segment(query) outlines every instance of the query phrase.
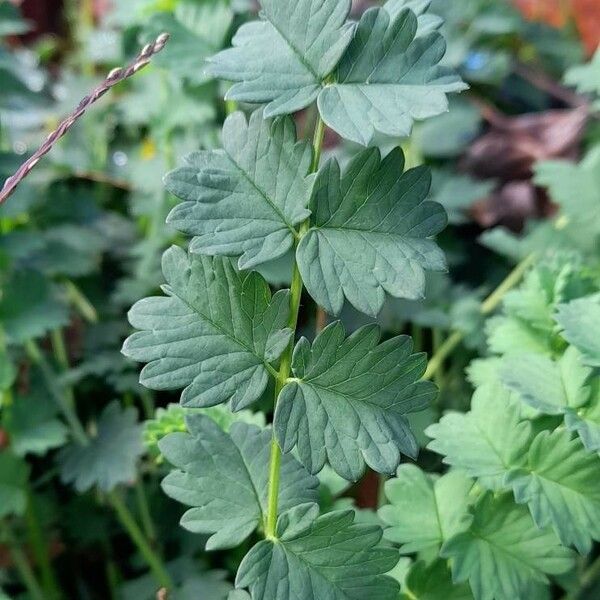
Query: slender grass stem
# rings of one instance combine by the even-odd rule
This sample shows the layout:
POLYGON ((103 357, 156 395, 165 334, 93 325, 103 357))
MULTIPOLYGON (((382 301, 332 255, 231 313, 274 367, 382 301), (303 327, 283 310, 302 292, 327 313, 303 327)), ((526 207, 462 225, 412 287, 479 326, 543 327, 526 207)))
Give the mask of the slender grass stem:
MULTIPOLYGON (((271 441, 269 475, 267 507, 267 513, 265 519, 265 536, 269 539, 275 539, 278 510, 278 500, 280 480, 281 450, 273 432, 273 436, 271 441)), ((290 295, 290 313, 287 326, 295 333, 296 330, 303 287, 303 283, 296 261, 294 263, 290 295)), ((282 356, 275 387, 274 400, 276 406, 278 396, 291 372, 291 362, 294 343, 293 335, 282 356)), ((313 140, 313 155, 311 165, 311 172, 316 172, 319 166, 325 131, 325 124, 319 115, 315 128, 313 140)), ((310 224, 308 219, 300 226, 300 234, 301 238, 308 230, 310 224)))
POLYGON ((33 340, 29 340, 25 344, 26 351, 32 362, 38 366, 41 372, 49 391, 68 424, 74 437, 79 444, 86 445, 89 443, 88 437, 75 411, 75 409, 70 399, 70 394, 64 390, 64 386, 58 381, 58 377, 37 345, 33 340))
POLYGON ((160 556, 153 550, 123 499, 117 490, 112 490, 107 496, 109 502, 114 509, 121 524, 128 534, 131 539, 146 561, 157 583, 162 587, 173 590, 174 586, 171 577, 167 571, 160 556))
POLYGON ((86 321, 93 323, 98 322, 98 315, 96 310, 89 300, 73 282, 67 279, 64 283, 69 301, 86 321))
POLYGON ((62 596, 50 559, 48 544, 44 537, 35 508, 32 491, 28 491, 25 518, 29 543, 31 547, 40 571, 43 589, 48 600, 56 600, 62 598, 62 596))
POLYGON ((147 497, 142 479, 137 479, 135 486, 136 502, 140 520, 145 534, 149 541, 154 545, 157 539, 156 530, 149 506, 147 497))
POLYGON ((32 600, 48 600, 24 552, 15 539, 8 525, 5 528, 5 535, 11 558, 22 582, 32 600))
MULTIPOLYGON (((527 270, 531 265, 535 259, 535 254, 530 254, 521 261, 507 276, 500 284, 482 303, 480 309, 481 314, 488 315, 494 311, 498 306, 507 292, 518 284, 527 270)), ((439 347, 430 360, 422 379, 430 380, 442 366, 445 360, 462 341, 464 336, 463 332, 458 331, 454 331, 439 347)))

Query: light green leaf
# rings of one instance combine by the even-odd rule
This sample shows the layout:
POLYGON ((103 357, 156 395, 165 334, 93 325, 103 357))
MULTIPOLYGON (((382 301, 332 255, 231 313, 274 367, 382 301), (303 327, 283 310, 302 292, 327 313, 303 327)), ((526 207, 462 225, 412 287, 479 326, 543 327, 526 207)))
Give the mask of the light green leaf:
MULTIPOLYGON (((598 49, 592 58, 588 63, 571 67, 566 73, 563 81, 568 85, 575 87, 581 93, 589 93, 600 97, 600 49, 598 49)), ((596 103, 595 106, 600 106, 600 103, 596 103)))
POLYGON ((600 234, 600 147, 594 146, 578 165, 565 160, 544 161, 536 163, 534 180, 537 185, 547 188, 551 199, 560 206, 560 216, 568 225, 576 230, 579 243, 589 251, 595 252, 600 234))
POLYGON ((377 133, 397 137, 409 135, 413 122, 440 114, 448 109, 447 93, 463 91, 467 86, 452 71, 438 65, 447 47, 441 35, 435 31, 417 35, 418 18, 411 10, 403 10, 393 17, 383 8, 371 8, 362 15, 353 38, 339 65, 335 82, 325 87, 318 97, 318 106, 323 120, 343 137, 364 145, 370 144, 377 133))
POLYGON ((597 377, 592 379, 591 384, 592 391, 590 401, 584 406, 576 410, 567 410, 564 417, 566 426, 569 430, 577 433, 588 451, 593 452, 600 452, 600 381, 597 377))
POLYGON ((122 353, 136 360, 150 363, 141 370, 140 383, 152 389, 173 389, 185 387, 180 400, 184 406, 205 407, 228 401, 234 410, 244 408, 259 398, 267 386, 271 362, 278 358, 288 343, 292 331, 285 328, 289 309, 289 291, 281 291, 272 296, 264 278, 254 272, 241 274, 234 267, 230 259, 216 258, 187 254, 183 249, 173 246, 163 254, 163 272, 168 283, 163 289, 168 296, 146 298, 136 303, 129 313, 130 324, 142 330, 127 338, 122 353))
POLYGON ((586 382, 592 370, 582 364, 580 353, 573 347, 569 347, 563 356, 557 362, 540 354, 521 354, 505 357, 500 369, 500 376, 502 381, 507 387, 515 392, 522 401, 539 411, 553 415, 562 414, 571 409, 577 409, 586 403, 590 395, 590 389, 586 382))
POLYGON ((454 585, 449 568, 444 561, 438 559, 428 565, 422 561, 415 563, 408 572, 403 588, 405 592, 401 595, 400 600, 472 600, 473 596, 467 584, 454 585))
POLYGON ((434 439, 427 448, 444 456, 444 462, 465 471, 468 475, 478 478, 482 486, 495 490, 504 488, 503 480, 505 474, 509 469, 523 464, 529 445, 531 434, 531 426, 529 422, 521 420, 515 398, 501 386, 490 384, 478 388, 473 395, 470 412, 465 413, 449 412, 438 423, 428 427, 425 434, 434 439))
POLYGON ((417 35, 425 35, 440 28, 443 23, 443 19, 436 15, 428 13, 429 6, 431 5, 431 0, 388 0, 383 7, 390 15, 393 20, 403 9, 410 9, 417 17, 418 22, 417 35))
POLYGON ((21 515, 25 510, 27 501, 26 486, 29 476, 29 466, 24 460, 5 449, 0 452, 0 519, 10 515, 21 515))
POLYGON ((414 465, 404 465, 399 467, 396 478, 387 481, 385 485, 385 494, 389 502, 378 511, 379 516, 388 527, 384 531, 385 538, 395 543, 401 544, 401 553, 408 553, 428 551, 438 551, 442 543, 456 533, 466 528, 469 522, 465 520, 469 501, 468 496, 474 482, 459 471, 452 471, 440 477, 434 477, 424 472, 414 465))
POLYGON ((98 421, 96 434, 86 446, 74 442, 62 449, 58 456, 61 480, 65 483, 73 484, 77 492, 84 492, 96 486, 103 491, 109 491, 119 484, 133 481, 136 476, 136 467, 139 457, 143 454, 142 427, 137 421, 137 411, 133 408, 122 409, 117 401, 113 401, 103 410, 98 421))
POLYGON ((311 104, 320 92, 323 80, 334 70, 351 39, 353 26, 345 22, 351 7, 351 0, 260 0, 261 9, 261 20, 248 23, 241 27, 232 40, 233 48, 222 51, 211 59, 208 71, 215 76, 235 82, 226 95, 227 99, 256 103, 266 103, 265 112, 266 117, 295 112, 311 104))
POLYGON ((362 327, 346 339, 343 324, 338 321, 325 328, 311 345, 305 338, 301 339, 294 350, 292 368, 294 376, 284 387, 278 399, 274 421, 275 433, 285 453, 297 445, 299 460, 313 473, 318 472, 327 461, 336 472, 347 480, 357 481, 364 471, 365 463, 378 472, 394 473, 399 463, 401 452, 415 457, 418 448, 406 420, 406 414, 423 409, 435 397, 436 389, 433 383, 418 381, 426 367, 425 354, 412 354, 412 340, 406 336, 399 336, 380 343, 380 330, 376 325, 362 327))
POLYGON ((581 352, 583 362, 587 365, 600 368, 600 294, 574 300, 566 304, 560 305, 555 318, 563 330, 561 335, 581 352))
POLYGON ((447 222, 445 212, 439 204, 426 200, 431 182, 430 172, 423 166, 403 173, 404 157, 400 149, 393 150, 382 160, 378 148, 371 148, 361 152, 351 160, 342 176, 337 160, 330 160, 319 172, 312 201, 313 216, 311 229, 302 239, 297 250, 298 265, 307 289, 313 298, 329 313, 340 314, 345 296, 356 309, 375 317, 383 305, 386 292, 393 296, 414 299, 423 297, 425 282, 425 270, 445 270, 444 254, 430 237, 442 230, 447 222))
MULTIPOLYGON (((267 509, 271 431, 242 423, 233 423, 229 435, 208 417, 201 415, 190 415, 185 418, 189 434, 178 432, 170 434, 159 442, 160 450, 168 461, 179 469, 170 473, 163 481, 162 486, 167 495, 191 507, 182 517, 181 526, 196 533, 214 534, 209 538, 206 546, 208 550, 235 547, 250 535, 262 522, 267 509)), ((290 454, 282 457, 279 502, 280 512, 299 504, 315 501, 317 497, 318 480, 307 473, 290 454)))
POLYGON ((395 580, 384 575, 395 565, 399 557, 395 549, 378 546, 383 534, 378 526, 359 524, 354 524, 354 511, 340 511, 318 516, 318 505, 311 504, 297 507, 280 516, 277 525, 277 539, 260 541, 245 557, 239 568, 236 579, 236 587, 250 587, 253 600, 279 600, 283 599, 308 600, 320 599, 335 600, 397 600, 399 593, 399 585, 395 580))
POLYGON ((3 292, 0 296, 0 321, 9 344, 19 344, 31 339, 43 336, 46 332, 68 324, 68 310, 59 300, 56 291, 40 273, 23 269, 18 269, 9 280, 3 283, 3 292))
POLYGON ((496 497, 488 491, 473 509, 473 521, 469 530, 458 534, 446 542, 442 547, 441 556, 450 560, 454 581, 458 583, 469 581, 475 600, 510 600, 530 598, 539 584, 548 582, 547 576, 565 573, 573 566, 573 555, 571 551, 559 545, 558 540, 551 530, 537 528, 525 507, 514 504, 509 493, 496 497))
POLYGON ((187 165, 168 174, 165 179, 167 190, 185 201, 174 208, 167 219, 176 229, 195 236, 190 245, 191 251, 203 254, 240 256, 238 263, 240 269, 249 268, 281 256, 291 248, 298 233, 295 228, 311 214, 308 209, 314 176, 308 176, 312 158, 311 145, 305 142, 296 142, 295 124, 290 116, 271 121, 263 119, 262 109, 251 114, 248 124, 243 113, 237 112, 227 118, 223 127, 223 150, 197 152, 186 157, 187 165))
POLYGON ((600 478, 600 457, 586 451, 579 439, 571 439, 570 434, 563 429, 552 432, 543 431, 536 436, 529 450, 526 466, 509 473, 506 480, 512 487, 517 503, 527 504, 538 527, 552 526, 565 546, 574 545, 581 554, 586 554, 591 550, 592 540, 600 540, 600 489, 598 485, 600 478))

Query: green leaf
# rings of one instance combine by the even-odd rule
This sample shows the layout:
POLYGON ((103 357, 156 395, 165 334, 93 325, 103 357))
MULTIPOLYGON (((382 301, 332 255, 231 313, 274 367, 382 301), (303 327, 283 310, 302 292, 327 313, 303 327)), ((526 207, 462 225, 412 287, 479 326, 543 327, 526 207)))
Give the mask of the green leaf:
POLYGON ((600 148, 596 145, 583 159, 578 165, 565 160, 542 161, 536 164, 534 181, 539 186, 548 188, 548 192, 552 201, 559 205, 561 218, 571 227, 575 229, 581 245, 591 252, 595 252, 600 234, 600 195, 598 191, 600 187, 600 148))
POLYGON ((587 365, 600 368, 600 294, 574 300, 566 304, 560 305, 555 318, 563 330, 561 335, 581 352, 583 362, 587 365))
POLYGON ((381 520, 388 526, 384 532, 385 538, 395 543, 401 544, 401 553, 433 551, 437 554, 442 543, 456 533, 466 528, 465 518, 469 501, 468 496, 474 482, 459 471, 452 471, 440 477, 434 477, 424 472, 414 465, 404 465, 399 467, 396 478, 387 481, 385 485, 385 494, 389 503, 378 510, 381 520))
POLYGON ((563 356, 557 362, 540 354, 522 354, 506 357, 503 362, 500 369, 500 376, 503 383, 517 394, 523 402, 544 413, 554 415, 563 414, 570 409, 577 409, 586 403, 590 395, 590 389, 586 382, 592 370, 582 364, 581 355, 574 347, 569 347, 563 356))
POLYGON ((240 256, 238 263, 240 269, 250 268, 282 255, 291 248, 298 234, 295 228, 311 214, 308 208, 314 176, 308 176, 312 158, 311 146, 306 142, 296 142, 295 125, 290 116, 272 121, 263 119, 262 109, 251 114, 248 124, 243 113, 237 112, 227 118, 223 127, 223 149, 210 152, 197 152, 186 157, 187 165, 168 174, 165 179, 167 190, 185 201, 173 209, 167 220, 178 230, 195 236, 190 245, 191 251, 203 254, 240 256))
POLYGON ((486 385, 477 389, 473 395, 470 412, 465 413, 449 412, 439 422, 427 428, 425 433, 434 440, 426 447, 444 456, 444 462, 465 471, 468 475, 478 478, 482 486, 495 490, 503 488, 504 475, 511 468, 523 464, 529 445, 531 434, 531 424, 527 421, 522 421, 514 397, 500 385, 486 385))
POLYGON ((233 13, 227 0, 216 0, 200 3, 193 0, 180 0, 177 4, 174 14, 162 12, 152 15, 144 29, 145 38, 149 42, 154 40, 161 32, 168 32, 170 36, 169 42, 161 53, 157 54, 153 62, 178 78, 185 78, 196 84, 201 83, 207 79, 206 70, 206 60, 222 47, 233 20, 233 13))
POLYGON ((438 559, 428 565, 422 561, 415 563, 408 572, 403 588, 405 592, 401 595, 400 600, 472 600, 473 596, 468 584, 453 585, 450 570, 444 561, 438 559))
POLYGON ((16 396, 12 404, 5 409, 5 417, 3 423, 10 435, 12 449, 19 457, 27 454, 44 455, 51 449, 62 446, 68 439, 68 429, 57 417, 57 407, 48 396, 44 389, 37 386, 24 396, 16 396))
POLYGON ((261 9, 261 20, 248 23, 239 28, 232 42, 233 48, 222 51, 210 60, 209 70, 212 75, 235 82, 227 93, 226 98, 243 102, 266 103, 265 116, 269 117, 298 111, 312 103, 320 92, 323 80, 334 70, 351 39, 353 26, 345 22, 350 10, 351 0, 260 0, 261 9))
POLYGON ((448 107, 447 93, 463 91, 467 86, 452 71, 438 64, 444 55, 447 46, 441 35, 435 31, 417 36, 418 18, 411 10, 403 10, 393 17, 383 8, 371 8, 362 15, 353 38, 339 65, 335 82, 325 87, 318 97, 318 107, 324 122, 343 137, 364 145, 369 145, 377 133, 397 137, 409 135, 414 121, 425 119, 447 111, 448 107))
POLYGON ((337 321, 324 329, 311 345, 304 337, 299 341, 293 353, 292 368, 294 376, 284 387, 278 399, 274 421, 275 432, 284 453, 297 446, 299 459, 313 473, 320 471, 327 461, 337 473, 346 479, 356 481, 364 473, 365 463, 378 472, 394 473, 399 463, 401 452, 415 457, 418 448, 406 420, 406 414, 423 409, 435 397, 436 389, 432 383, 418 381, 426 367, 425 354, 412 354, 412 340, 406 336, 399 336, 379 344, 381 330, 375 325, 362 327, 347 338, 342 323, 337 321))
POLYGON ((436 15, 428 13, 429 6, 431 5, 431 0, 388 0, 383 7, 390 15, 393 20, 403 9, 409 9, 417 16, 418 24, 417 35, 424 35, 432 31, 439 29, 443 24, 443 19, 436 15))
POLYGON ((522 504, 527 504, 538 527, 542 528, 551 524, 564 546, 574 545, 581 554, 586 554, 591 550, 592 540, 600 540, 600 490, 598 486, 600 479, 600 459, 596 453, 592 454, 586 451, 580 440, 572 438, 566 430, 557 430, 553 432, 541 431, 534 440, 529 450, 527 464, 522 468, 509 473, 506 480, 513 489, 516 501, 522 504))
POLYGON ((475 600, 513 600, 517 598, 530 598, 538 584, 548 582, 547 576, 565 573, 573 566, 573 553, 560 545, 552 530, 537 528, 526 508, 513 503, 511 496, 507 494, 496 497, 488 491, 473 508, 473 521, 468 531, 459 533, 444 544, 441 551, 441 557, 450 559, 454 582, 461 583, 468 580, 475 600))
MULTIPOLYGON (((167 495, 191 507, 182 517, 181 526, 195 533, 214 534, 207 540, 207 550, 235 547, 250 535, 262 522, 267 510, 271 432, 243 423, 233 423, 229 435, 208 417, 201 415, 190 415, 185 418, 189 434, 178 432, 170 434, 159 442, 160 449, 167 460, 179 469, 170 473, 163 481, 162 487, 167 495)), ((282 512, 299 504, 315 501, 317 497, 318 480, 307 473, 290 454, 282 457, 279 508, 282 512)))
POLYGON ((112 401, 102 412, 98 421, 96 435, 84 446, 74 442, 61 450, 58 456, 61 480, 65 483, 73 484, 78 493, 84 492, 96 486, 103 491, 109 491, 119 484, 133 481, 136 476, 136 467, 139 457, 143 454, 142 427, 137 421, 137 411, 133 408, 122 409, 117 401, 112 401))
POLYGON ((330 160, 319 172, 312 201, 313 219, 311 229, 302 239, 297 250, 298 265, 307 289, 313 298, 329 313, 340 314, 345 296, 356 309, 375 317, 383 305, 386 292, 393 296, 414 299, 423 297, 425 282, 424 270, 445 270, 444 254, 430 237, 442 230, 447 222, 445 212, 439 204, 426 200, 432 179, 427 168, 419 167, 403 173, 404 157, 400 149, 393 150, 382 160, 378 148, 371 148, 361 152, 351 160, 342 176, 336 159, 330 160))
POLYGON ((0 318, 8 343, 19 344, 31 339, 43 336, 46 332, 63 326, 68 323, 68 309, 59 302, 56 291, 40 273, 23 269, 18 269, 9 280, 3 283, 3 293, 0 297, 0 318))
POLYGON ((577 433, 588 451, 593 452, 600 452, 600 381, 597 377, 591 380, 592 393, 590 400, 586 405, 576 410, 567 410, 564 417, 566 426, 569 430, 577 433))
MULTIPOLYGON (((591 60, 588 63, 571 67, 566 73, 564 79, 565 83, 576 88, 578 92, 586 94, 589 93, 600 96, 600 49, 598 49, 591 60)), ((598 102, 594 106, 600 106, 598 102)))
POLYGON ((236 587, 250 587, 253 600, 278 600, 282 599, 309 600, 319 599, 338 600, 397 600, 399 593, 399 587, 396 581, 384 575, 398 562, 398 554, 396 550, 379 546, 382 535, 381 529, 377 526, 354 523, 355 515, 353 511, 340 511, 318 516, 318 505, 311 504, 299 506, 280 516, 277 525, 277 539, 260 541, 245 557, 239 568, 236 579, 236 587))
POLYGON ((27 501, 26 488, 30 470, 28 464, 21 458, 13 454, 8 450, 2 450, 0 453, 0 519, 10 515, 21 515, 25 510, 27 501))
POLYGON ((230 259, 216 258, 187 254, 183 249, 173 246, 163 254, 163 272, 168 283, 163 289, 168 296, 146 298, 136 303, 129 313, 130 324, 142 330, 127 338, 122 353, 136 360, 150 363, 141 370, 140 382, 147 387, 158 390, 185 387, 180 400, 184 406, 205 407, 228 401, 234 410, 244 408, 259 398, 267 386, 271 362, 278 358, 288 343, 292 331, 286 329, 289 307, 289 291, 280 291, 271 298, 270 290, 262 277, 254 272, 243 274, 235 269, 230 259))

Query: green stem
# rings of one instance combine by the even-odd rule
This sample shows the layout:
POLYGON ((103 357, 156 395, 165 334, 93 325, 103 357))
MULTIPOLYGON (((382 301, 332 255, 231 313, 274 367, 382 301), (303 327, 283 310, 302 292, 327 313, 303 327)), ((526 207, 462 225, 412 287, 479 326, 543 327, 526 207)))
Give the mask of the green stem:
POLYGON ((32 600, 47 600, 41 585, 38 581, 34 572, 24 552, 19 546, 13 536, 8 526, 6 528, 6 534, 10 555, 15 567, 18 572, 20 577, 32 600))
POLYGON ((136 500, 139 516, 146 536, 151 543, 154 544, 157 538, 156 533, 156 529, 152 517, 142 479, 138 479, 135 484, 135 488, 136 500))
MULTIPOLYGON (((432 328, 432 346, 434 354, 435 355, 443 344, 443 333, 441 329, 437 328, 432 328)), ((434 375, 434 380, 439 390, 441 390, 443 383, 444 379, 443 362, 437 370, 434 375)))
MULTIPOLYGON (((523 276, 535 259, 535 254, 530 254, 521 261, 508 275, 501 283, 481 304, 480 311, 483 315, 488 315, 494 311, 503 299, 504 295, 520 282, 523 276)), ((464 336, 463 332, 459 331, 454 331, 441 345, 429 361, 427 368, 422 379, 430 379, 440 368, 445 360, 461 342, 464 336)))
POLYGON ((25 344, 26 351, 31 360, 39 367, 41 371, 49 391, 70 427, 73 437, 82 445, 87 445, 89 442, 87 435, 80 421, 70 400, 69 394, 64 390, 52 368, 39 348, 33 340, 29 340, 25 344))
MULTIPOLYGON (((269 539, 275 539, 278 511, 278 501, 280 477, 281 450, 274 434, 271 441, 267 511, 265 522, 265 537, 269 539)), ((290 294, 290 313, 287 325, 295 334, 296 330, 303 287, 303 283, 296 261, 294 264, 290 294)), ((276 407, 277 399, 291 372, 291 363, 294 344, 294 334, 282 356, 276 382, 274 396, 274 404, 276 407)), ((318 169, 321 156, 325 130, 325 124, 319 115, 315 129, 313 140, 313 154, 310 172, 314 174, 318 169)), ((300 226, 300 238, 307 233, 310 224, 308 219, 300 226)))
POLYGON ((50 560, 48 545, 44 538, 36 512, 32 493, 28 490, 27 497, 27 503, 25 517, 29 542, 40 570, 43 588, 48 599, 57 599, 62 597, 50 560))
POLYGON ((113 489, 107 496, 110 503, 114 509, 120 522, 138 549, 145 559, 157 583, 162 587, 167 589, 174 589, 174 584, 161 559, 157 553, 152 549, 130 511, 117 491, 113 489))
POLYGON ((88 299, 71 280, 67 280, 64 282, 67 292, 68 300, 82 316, 85 320, 91 323, 95 323, 98 322, 98 315, 96 310, 88 299))

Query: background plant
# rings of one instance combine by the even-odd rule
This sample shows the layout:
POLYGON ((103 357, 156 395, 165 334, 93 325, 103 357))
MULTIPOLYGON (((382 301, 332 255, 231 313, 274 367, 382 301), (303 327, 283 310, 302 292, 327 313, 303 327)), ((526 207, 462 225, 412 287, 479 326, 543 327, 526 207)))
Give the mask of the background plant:
MULTIPOLYGON (((219 238, 209 236, 225 212, 213 171, 231 173, 221 154, 202 153, 167 179, 168 189, 184 197, 191 183, 211 198, 212 208, 186 196, 181 204, 162 189, 160 178, 186 151, 218 147, 218 123, 237 106, 218 100, 225 89, 204 73, 204 60, 219 50, 254 8, 240 3, 138 2, 103 13, 73 4, 71 18, 78 32, 69 54, 45 40, 35 47, 51 74, 38 67, 19 89, 19 104, 8 95, 2 117, 7 176, 21 160, 13 152, 33 148, 45 129, 91 87, 94 78, 125 60, 164 28, 171 33, 170 52, 114 94, 54 151, 2 210, 3 326, 23 334, 19 342, 5 334, 2 370, 5 391, 2 412, 4 473, 11 474, 2 532, 10 550, 5 587, 13 597, 27 581, 31 596, 39 585, 42 597, 152 597, 159 584, 171 588, 176 598, 195 594, 225 599, 244 553, 265 534, 262 516, 269 498, 243 495, 247 512, 202 512, 220 470, 168 475, 166 490, 192 506, 182 522, 196 534, 174 526, 183 509, 156 488, 171 466, 187 468, 164 441, 166 460, 156 445, 169 431, 186 432, 185 415, 191 422, 188 440, 211 439, 215 445, 256 457, 255 466, 268 461, 268 433, 276 376, 267 367, 267 387, 254 404, 233 414, 223 406, 153 408, 176 400, 175 394, 138 387, 136 368, 119 355, 127 305, 161 285, 160 255, 172 242, 187 243, 177 230, 196 236, 192 253, 228 252, 242 257, 243 274, 255 268, 276 288, 291 286, 296 237, 285 224, 290 217, 299 238, 304 215, 291 205, 253 241, 244 240, 243 222, 229 219, 219 238), (92 441, 89 450, 71 441, 77 420, 92 441), (38 304, 21 301, 34 280, 38 304), (95 567, 73 577, 70 561, 95 567), (150 419, 142 434, 133 405, 150 419), (76 400, 70 423, 55 407, 69 407, 76 400), (45 97, 29 85, 44 80, 45 97), (124 530, 133 540, 123 549, 124 530), (48 111, 52 96, 62 101, 48 111), (195 495, 183 494, 182 480, 195 495), (163 221, 174 205, 169 225, 163 221)), ((557 522, 555 505, 543 512, 531 504, 532 490, 548 485, 547 478, 534 481, 528 471, 540 449, 562 447, 566 462, 593 476, 596 458, 576 444, 593 435, 594 392, 561 409, 554 378, 545 387, 559 408, 545 418, 522 399, 543 380, 561 364, 584 387, 594 388, 596 372, 572 356, 593 356, 593 335, 576 343, 557 316, 570 301, 585 301, 583 314, 576 303, 570 315, 592 315, 583 332, 593 332, 593 300, 597 285, 594 164, 595 126, 585 97, 558 83, 569 66, 565 81, 594 100, 593 62, 587 66, 574 31, 525 22, 509 4, 481 2, 448 9, 448 3, 408 3, 424 32, 441 28, 450 46, 443 63, 459 71, 472 90, 451 98, 451 112, 416 124, 411 140, 375 135, 367 152, 325 131, 323 168, 315 181, 305 172, 289 179, 300 197, 312 196, 312 226, 296 255, 309 292, 332 312, 341 309, 346 332, 337 324, 298 351, 294 377, 282 395, 283 417, 320 433, 320 422, 304 418, 298 404, 330 406, 338 401, 345 374, 338 361, 326 395, 316 362, 333 345, 355 354, 391 355, 390 387, 402 366, 423 369, 423 359, 407 359, 407 338, 389 341, 400 333, 412 333, 416 350, 434 351, 424 378, 435 378, 441 393, 426 409, 407 415, 419 446, 426 445, 441 413, 468 411, 473 384, 478 388, 467 422, 476 424, 486 391, 508 408, 499 415, 532 435, 514 440, 490 497, 483 498, 489 477, 469 471, 469 452, 439 480, 440 498, 467 498, 455 510, 457 539, 445 548, 453 556, 436 560, 438 541, 421 548, 416 530, 412 548, 388 531, 390 541, 420 560, 413 564, 404 557, 392 572, 407 597, 543 595, 563 588, 573 597, 594 597, 594 528, 585 525, 597 502, 587 479, 556 476, 556 454, 547 471, 582 509, 557 522), (324 286, 309 259, 320 242, 335 246, 341 221, 317 210, 328 202, 350 212, 371 180, 384 174, 392 192, 409 183, 426 188, 425 169, 409 170, 423 162, 434 168, 431 198, 444 205, 452 225, 436 237, 449 262, 450 274, 425 272, 426 300, 399 300, 386 295, 378 318, 384 342, 377 344, 373 328, 351 334, 374 319, 352 310, 351 303, 372 315, 381 305, 381 284, 394 294, 415 294, 401 270, 394 284, 368 272, 369 261, 396 255, 402 245, 382 245, 374 255, 363 248, 351 275, 362 283, 354 289, 344 270, 335 272, 335 286, 324 286), (499 553, 494 562, 472 561, 474 532, 487 515, 499 516, 489 538, 520 535, 519 553, 528 548, 532 571, 515 573, 499 553), (514 382, 502 379, 516 346, 538 370, 514 382), (363 171, 364 177, 342 203, 327 181, 349 182, 363 171), (476 587, 491 563, 504 574, 490 587, 476 587), (483 324, 525 272, 525 286, 507 297, 502 314, 483 324), (555 575, 571 561, 568 545, 583 553, 568 575, 555 575), (571 163, 579 148, 591 150, 578 167, 571 163), (402 145, 408 174, 401 176, 401 160, 396 145, 402 145), (472 363, 466 380, 462 370, 473 357, 488 357, 472 363), (550 204, 541 186, 560 207, 550 204)), ((318 501, 321 513, 353 509, 355 522, 379 528, 390 524, 374 515, 379 485, 370 471, 353 487, 327 466, 314 479, 298 468, 298 459, 315 471, 325 459, 350 480, 361 474, 361 460, 348 460, 346 452, 322 452, 321 434, 304 439, 291 427, 275 430, 297 459, 282 458, 281 481, 298 478, 301 485, 281 486, 280 508, 293 507, 295 500, 318 501)), ((221 364, 194 353, 205 370, 185 393, 190 405, 209 404, 232 392, 221 364)), ((303 78, 303 102, 317 94, 331 125, 352 138, 348 123, 336 122, 332 94, 352 103, 361 82, 328 83, 322 93, 303 78)), ((254 352, 276 352, 285 335, 269 337, 264 329, 245 356, 255 387, 241 387, 235 401, 243 405, 262 382, 262 366, 252 370, 254 352)), ((330 318, 304 292, 297 330, 310 339, 330 318)), ((269 298, 264 282, 255 274, 243 284, 263 293, 256 314, 271 316, 286 300, 280 291, 269 298)), ((212 69, 244 66, 237 57, 260 51, 257 39, 243 38, 212 69)), ((403 410, 421 408, 431 391, 415 377, 403 397, 403 410), (420 402, 408 402, 421 389, 420 402)), ((453 457, 448 450, 421 450, 417 464, 428 473, 445 472, 438 456, 453 457)), ((394 470, 398 449, 385 443, 385 451, 364 457, 378 469, 394 470)), ((150 385, 184 387, 188 373, 176 380, 147 367, 143 376, 150 385)), ((295 115, 299 139, 311 139, 316 108, 295 115)), ((231 116, 227 126, 234 131, 266 121, 242 103, 248 117, 231 116)), ((409 476, 419 508, 425 504, 418 493, 428 479, 400 466, 399 480, 409 476)), ((330 412, 322 436, 358 422, 330 412)), ((278 116, 279 129, 263 132, 291 139, 292 119, 278 116)), ((310 154, 309 143, 298 143, 291 152, 294 167, 310 154)), ((228 93, 256 93, 244 76, 228 93)), ((429 245, 425 268, 439 265, 440 251, 429 245)), ((7 32, 25 27, 7 8, 7 32)), ((378 367, 365 361, 359 378, 366 383, 378 367)), ((403 452, 417 453, 402 423, 403 452)), ((9 38, 11 61, 33 55, 14 50, 15 38, 9 38)), ((439 210, 422 236, 440 231, 439 210)), ((314 516, 312 509, 292 516, 308 524, 314 516)), ((388 578, 376 580, 389 595, 395 584, 388 578)), ((267 162, 259 177, 268 182, 273 169, 267 162)), ((261 200, 242 187, 253 199, 253 221, 261 200)), ((386 10, 397 15, 402 3, 388 3, 386 10)), ((394 119, 394 127, 407 127, 404 119, 394 119)), ((418 207, 433 208, 419 195, 418 207)), ((237 462, 224 460, 224 473, 237 462)), ((360 221, 374 217, 364 209, 360 221)), ((277 357, 266 363, 278 370, 277 357)), ((242 98, 267 103, 270 98, 242 98)), ((381 556, 392 562, 389 548, 381 556)))

